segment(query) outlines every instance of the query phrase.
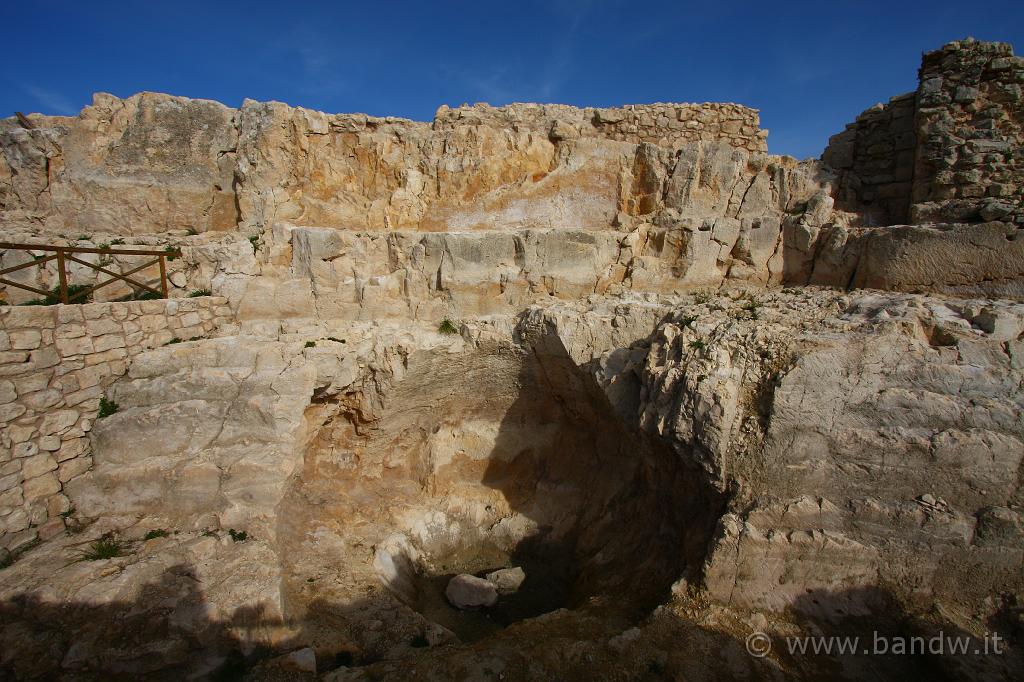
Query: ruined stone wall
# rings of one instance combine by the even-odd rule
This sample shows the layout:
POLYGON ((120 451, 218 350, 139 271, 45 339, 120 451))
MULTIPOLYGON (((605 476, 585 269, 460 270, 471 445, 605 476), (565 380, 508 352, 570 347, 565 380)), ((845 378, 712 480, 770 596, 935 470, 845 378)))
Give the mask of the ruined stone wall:
POLYGON ((919 138, 911 215, 913 222, 967 221, 1007 219, 1024 225, 1024 97, 1024 59, 1014 56, 1010 45, 1003 43, 985 43, 969 40, 951 43, 924 56, 921 68, 916 123, 919 138))
POLYGON ((863 213, 867 225, 886 225, 904 223, 908 217, 916 140, 914 131, 915 93, 908 93, 891 99, 887 104, 878 104, 865 111, 841 133, 832 137, 822 156, 823 163, 838 172, 835 191, 836 209, 863 213))
POLYGON ((869 108, 841 133, 832 137, 821 161, 836 173, 834 192, 837 209, 859 213, 865 226, 929 223, 976 222, 999 220, 1024 224, 1024 159, 1020 156, 1024 141, 1024 59, 1014 56, 1010 44, 986 43, 969 39, 952 43, 923 56, 918 90, 869 108))
POLYGON ((202 297, 178 301, 166 300, 50 306, 0 307, 0 475, 0 546, 13 550, 38 538, 45 539, 64 530, 64 514, 71 506, 62 491, 65 484, 92 467, 89 433, 97 416, 100 398, 117 378, 124 375, 132 358, 143 350, 194 337, 207 337, 232 314, 222 297, 202 297))
POLYGON ((666 147, 676 147, 682 144, 704 141, 722 142, 752 152, 766 152, 767 131, 760 128, 758 111, 738 104, 726 103, 681 104, 658 103, 610 108, 579 108, 563 105, 517 104, 498 108, 482 105, 452 109, 444 106, 438 110, 434 123, 434 129, 451 129, 468 123, 518 129, 525 127, 549 134, 555 140, 575 139, 581 137, 597 137, 636 144, 644 142, 666 147))

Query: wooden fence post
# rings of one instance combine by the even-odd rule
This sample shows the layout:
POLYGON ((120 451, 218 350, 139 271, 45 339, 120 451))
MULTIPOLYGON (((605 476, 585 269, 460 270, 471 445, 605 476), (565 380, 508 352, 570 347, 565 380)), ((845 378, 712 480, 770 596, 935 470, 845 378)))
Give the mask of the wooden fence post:
POLYGON ((168 296, 168 292, 166 272, 165 259, 163 255, 160 255, 159 259, 159 263, 161 280, 161 288, 163 297, 165 300, 168 296))
POLYGON ((64 250, 58 247, 57 252, 57 263, 59 282, 59 293, 61 302, 64 304, 68 304, 68 291, 67 276, 65 266, 65 257, 64 250))

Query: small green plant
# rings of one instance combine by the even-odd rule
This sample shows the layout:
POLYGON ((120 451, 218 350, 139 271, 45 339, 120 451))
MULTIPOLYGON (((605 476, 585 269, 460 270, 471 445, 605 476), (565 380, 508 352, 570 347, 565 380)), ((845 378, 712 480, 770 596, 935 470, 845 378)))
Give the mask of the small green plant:
POLYGON ((179 255, 178 248, 171 246, 167 246, 164 252, 168 262, 172 262, 179 255))
POLYGON ((113 239, 110 243, 111 247, 113 245, 123 245, 125 244, 125 240, 121 238, 113 239))
POLYGON ((246 531, 237 531, 233 528, 229 530, 229 534, 234 542, 243 542, 247 540, 248 536, 246 531))
POLYGON ((196 341, 201 340, 201 337, 197 336, 193 336, 188 339, 190 341, 196 341))
POLYGON ((156 530, 151 530, 146 533, 143 539, 147 541, 158 538, 162 538, 167 537, 170 535, 167 530, 161 529, 154 529, 156 530))
POLYGON ((316 342, 311 340, 310 341, 306 341, 304 345, 304 348, 311 348, 316 346, 316 342))
POLYGON ((701 304, 707 303, 711 300, 712 296, 711 292, 704 290, 700 290, 693 292, 693 297, 696 303, 701 304))
POLYGON ((90 237, 87 235, 80 235, 75 239, 78 241, 89 241, 90 237))
POLYGON ((164 346, 169 345, 177 344, 182 342, 182 339, 181 339, 177 337, 172 337, 171 339, 164 344, 164 346))
POLYGON ((449 318, 443 319, 438 328, 438 332, 442 334, 454 335, 459 333, 459 329, 449 318))
POLYGON ((104 418, 114 414, 119 411, 119 406, 114 400, 109 400, 105 397, 100 398, 99 408, 97 416, 98 419, 104 418))
POLYGON ((106 242, 96 245, 97 250, 98 249, 109 249, 111 245, 109 242, 106 242))
POLYGON ((681 318, 680 323, 682 327, 689 327, 698 319, 693 316, 685 316, 681 318))
POLYGON ((310 577, 306 579, 307 584, 308 583, 314 583, 316 578, 310 577))
POLYGON ((328 337, 328 340, 343 344, 345 345, 346 341, 345 339, 341 339, 334 337, 328 337))
POLYGON ((209 289, 200 289, 198 290, 192 291, 189 295, 190 298, 209 296, 213 295, 209 289))
POLYGON ((262 244, 261 239, 259 235, 253 235, 248 238, 253 250, 254 255, 257 254, 258 250, 262 244))
POLYGON ((124 556, 128 553, 129 547, 129 543, 118 539, 108 534, 90 543, 83 549, 76 552, 74 561, 71 563, 86 561, 96 561, 114 558, 124 556))
POLYGON ((59 514, 62 518, 67 519, 74 515, 77 509, 73 506, 65 511, 59 514))
POLYGON ((187 235, 192 236, 198 235, 198 231, 194 228, 190 227, 187 231, 187 235))
POLYGON ((706 345, 704 341, 700 339, 695 339, 689 343, 690 348, 699 350, 705 348, 706 345))
MULTIPOLYGON (((34 305, 42 305, 47 306, 56 305, 61 303, 60 292, 60 287, 55 285, 43 299, 34 299, 18 304, 23 306, 34 305)), ((87 303, 91 301, 91 294, 82 295, 75 298, 75 296, 81 294, 89 289, 89 286, 80 284, 69 284, 67 287, 68 298, 71 303, 78 304, 87 303)))

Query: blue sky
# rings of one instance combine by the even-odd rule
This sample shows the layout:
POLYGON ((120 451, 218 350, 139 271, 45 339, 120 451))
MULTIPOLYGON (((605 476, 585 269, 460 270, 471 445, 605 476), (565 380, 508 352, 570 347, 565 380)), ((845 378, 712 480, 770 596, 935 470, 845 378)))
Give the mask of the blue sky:
POLYGON ((770 129, 770 152, 817 157, 830 137, 868 106, 914 88, 921 53, 966 36, 1014 43, 1019 55, 1024 49, 1024 2, 904 2, 846 2, 654 2, 606 0, 362 2, 128 2, 23 0, 3 3, 5 57, 0 72, 0 117, 17 111, 72 115, 89 102, 95 90, 126 96, 145 90, 217 100, 238 107, 244 98, 271 99, 331 112, 358 112, 430 120, 439 104, 533 101, 602 106, 663 101, 734 101, 761 109, 762 125, 770 129))

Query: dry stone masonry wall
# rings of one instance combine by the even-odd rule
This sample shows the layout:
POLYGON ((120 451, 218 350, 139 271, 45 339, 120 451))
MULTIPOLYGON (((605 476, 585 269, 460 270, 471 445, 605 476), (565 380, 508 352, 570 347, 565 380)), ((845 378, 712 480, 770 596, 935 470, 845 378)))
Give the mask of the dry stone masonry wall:
POLYGON ((1024 160, 1020 157, 1024 142, 1024 59, 1014 56, 1010 44, 988 43, 968 39, 951 43, 923 56, 917 90, 866 110, 840 134, 833 136, 821 159, 826 166, 838 172, 835 181, 837 208, 863 214, 866 225, 974 222, 1002 220, 1024 225, 1024 160))
POLYGON ((867 225, 887 225, 904 223, 907 219, 913 174, 916 140, 914 126, 916 93, 909 93, 891 99, 887 104, 878 104, 859 115, 854 123, 849 124, 844 132, 832 137, 822 157, 824 164, 838 171, 836 182, 836 206, 840 209, 864 212, 867 225))
POLYGON ((925 56, 921 68, 916 122, 919 138, 911 220, 915 222, 949 221, 1008 220, 1024 225, 1024 59, 1014 56, 1009 44, 965 40, 950 44, 925 56))
POLYGON ((109 386, 126 372, 133 358, 142 351, 180 340, 207 337, 231 314, 224 298, 206 297, 174 301, 147 301, 80 305, 0 307, 0 494, 0 546, 15 550, 39 538, 45 539, 64 530, 64 517, 72 505, 61 491, 66 483, 90 469, 92 461, 88 434, 96 419, 100 401, 109 386))

